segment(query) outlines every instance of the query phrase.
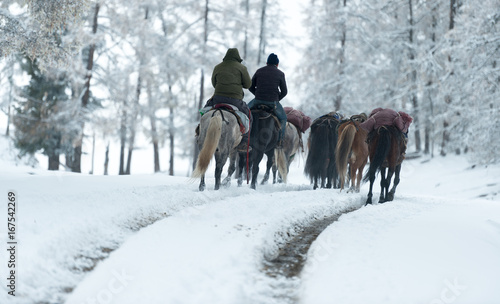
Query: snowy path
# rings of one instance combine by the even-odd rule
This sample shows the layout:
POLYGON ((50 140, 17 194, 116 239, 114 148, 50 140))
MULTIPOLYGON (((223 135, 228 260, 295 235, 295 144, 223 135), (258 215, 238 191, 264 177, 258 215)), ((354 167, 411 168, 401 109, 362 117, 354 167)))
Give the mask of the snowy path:
MULTIPOLYGON (((363 205, 366 195, 366 184, 360 194, 340 193, 336 190, 313 190, 297 168, 288 185, 265 185, 254 191, 245 186, 212 191, 213 179, 207 180, 208 190, 202 193, 197 191, 197 183, 184 178, 163 175, 135 176, 91 176, 39 171, 7 170, 0 174, 1 191, 16 190, 19 197, 19 276, 17 298, 7 297, 5 286, 0 284, 0 303, 72 303, 296 303, 307 304, 363 302, 368 299, 374 303, 444 303, 453 297, 455 303, 500 303, 500 296, 495 285, 500 279, 500 205, 498 201, 500 166, 471 168, 463 159, 448 158, 429 162, 417 160, 405 163, 401 183, 394 202, 382 205, 365 207, 345 215, 321 232, 308 251, 307 246, 322 229, 318 224, 325 220, 325 225, 337 215, 363 205), (272 263, 286 257, 289 244, 293 253, 299 249, 305 264, 299 276, 288 275, 272 263)), ((6 263, 1 263, 0 272, 6 274, 6 263)), ((5 233, 1 233, 0 242, 5 242, 5 233)), ((6 227, 3 216, 0 225, 6 227)))
MULTIPOLYGON (((362 204, 362 195, 347 195, 333 196, 332 190, 302 191, 298 196, 296 191, 265 193, 264 188, 287 188, 291 186, 266 186, 261 188, 264 192, 254 193, 235 198, 233 197, 193 208, 187 208, 142 230, 129 239, 105 261, 99 265, 78 287, 70 297, 67 303, 90 303, 94 300, 109 301, 114 303, 275 303, 273 296, 277 284, 276 279, 268 277, 263 270, 265 260, 271 260, 278 255, 280 247, 284 244, 303 227, 316 220, 358 207, 362 204), (115 293, 108 286, 116 279, 117 273, 126 274, 127 280, 119 291, 115 293), (311 200, 303 200, 306 196, 311 200)), ((222 193, 235 191, 222 189, 222 193)))

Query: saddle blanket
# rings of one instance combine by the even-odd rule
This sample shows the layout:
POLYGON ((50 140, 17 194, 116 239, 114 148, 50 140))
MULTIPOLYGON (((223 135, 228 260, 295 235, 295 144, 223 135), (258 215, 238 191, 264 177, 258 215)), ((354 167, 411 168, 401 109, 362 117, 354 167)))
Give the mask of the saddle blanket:
POLYGON ((375 108, 371 113, 368 119, 364 122, 359 125, 369 132, 382 126, 395 126, 404 133, 408 132, 408 129, 413 119, 411 116, 406 113, 401 111, 397 112, 391 109, 375 108))
POLYGON ((311 123, 311 118, 303 113, 302 111, 294 109, 291 107, 284 107, 284 110, 287 116, 287 121, 293 124, 294 125, 303 133, 310 127, 311 123))
MULTIPOLYGON (((216 108, 231 108, 235 115, 239 117, 238 121, 240 125, 240 129, 243 135, 249 131, 250 127, 250 123, 249 119, 247 115, 240 111, 239 111, 237 107, 229 104, 216 104, 219 105, 223 105, 222 107, 220 106, 216 108)), ((202 116, 212 109, 214 109, 215 108, 211 106, 207 106, 199 110, 199 112, 202 116)))

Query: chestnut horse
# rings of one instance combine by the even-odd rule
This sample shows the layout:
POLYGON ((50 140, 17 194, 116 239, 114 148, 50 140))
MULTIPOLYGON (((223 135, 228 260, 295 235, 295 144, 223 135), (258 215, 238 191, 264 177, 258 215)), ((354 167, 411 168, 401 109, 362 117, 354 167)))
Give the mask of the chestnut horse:
POLYGON ((401 165, 404 159, 406 148, 406 144, 402 132, 394 126, 383 126, 370 132, 368 136, 369 145, 370 163, 368 173, 363 180, 370 180, 370 187, 366 204, 372 204, 372 191, 373 185, 377 171, 381 171, 381 190, 379 202, 393 201, 396 188, 400 181, 400 177, 401 165), (389 192, 390 181, 394 173, 394 185, 389 192), (386 169, 388 169, 387 176, 386 176, 386 169))
POLYGON ((346 179, 347 167, 349 165, 351 185, 349 191, 359 192, 363 171, 368 159, 368 144, 366 143, 367 135, 367 131, 359 126, 363 122, 366 120, 366 115, 362 114, 352 116, 349 120, 342 122, 339 126, 338 131, 339 137, 335 153, 336 165, 340 180, 340 186, 341 190, 344 189, 345 179, 346 179))

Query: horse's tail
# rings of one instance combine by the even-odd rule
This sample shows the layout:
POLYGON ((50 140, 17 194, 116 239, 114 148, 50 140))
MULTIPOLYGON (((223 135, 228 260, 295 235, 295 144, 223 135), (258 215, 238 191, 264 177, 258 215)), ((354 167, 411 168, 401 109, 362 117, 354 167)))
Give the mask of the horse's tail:
POLYGON ((374 132, 379 132, 377 147, 376 145, 374 156, 370 161, 370 165, 367 173, 363 179, 364 182, 368 181, 372 177, 374 178, 376 174, 381 168, 384 161, 387 157, 391 147, 391 138, 390 131, 385 127, 381 127, 374 132))
POLYGON ((329 138, 328 137, 328 128, 325 126, 318 126, 311 130, 311 131, 308 143, 308 149, 309 149, 304 169, 304 173, 311 178, 311 180, 315 177, 323 177, 325 171, 325 167, 327 167, 329 162, 329 150, 325 148, 325 144, 328 145, 329 138))
POLYGON ((197 178, 201 177, 205 173, 216 150, 218 146, 221 136, 222 122, 222 118, 219 113, 215 113, 210 120, 207 130, 202 149, 200 151, 196 165, 196 167, 193 173, 192 177, 197 178))
POLYGON ((283 182, 286 183, 287 181, 287 177, 288 169, 286 156, 284 150, 285 149, 275 149, 275 157, 276 163, 278 170, 281 175, 283 182))
POLYGON ((352 146, 356 133, 356 128, 353 124, 348 124, 343 130, 339 137, 336 149, 335 156, 336 165, 339 176, 341 183, 341 189, 344 188, 345 179, 347 172, 348 159, 352 146))

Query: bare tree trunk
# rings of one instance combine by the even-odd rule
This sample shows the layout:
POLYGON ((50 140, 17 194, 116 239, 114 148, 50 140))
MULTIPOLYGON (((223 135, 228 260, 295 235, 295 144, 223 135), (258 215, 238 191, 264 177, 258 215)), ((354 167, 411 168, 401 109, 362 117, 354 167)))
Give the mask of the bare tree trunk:
POLYGON ((104 170, 104 175, 108 175, 109 159, 109 149, 110 143, 108 142, 106 149, 105 155, 104 170))
POLYGON ((95 152, 95 133, 93 133, 92 144, 92 150, 91 165, 91 169, 89 173, 90 174, 94 174, 94 168, 95 152))
POLYGON ((125 147, 126 143, 127 127, 127 104, 125 100, 124 101, 124 102, 120 124, 120 152, 119 171, 119 175, 124 175, 125 173, 124 163, 125 159, 125 147))
MULTIPOLYGON (((90 96, 90 83, 92 76, 92 72, 94 59, 94 55, 96 44, 92 43, 89 49, 89 53, 87 63, 87 71, 85 79, 84 89, 84 93, 82 97, 82 108, 86 109, 89 102, 90 96)), ((73 159, 71 163, 73 172, 81 172, 81 160, 82 148, 84 133, 85 122, 82 117, 81 128, 81 133, 76 143, 74 151, 73 159)), ((98 25, 98 16, 100 8, 100 4, 96 3, 94 11, 93 23, 92 30, 92 34, 95 35, 97 31, 98 25)))
POLYGON ((139 112, 139 101, 141 93, 142 78, 141 77, 141 72, 140 70, 137 82, 136 95, 132 112, 130 124, 130 133, 128 147, 128 152, 126 168, 124 174, 129 175, 131 172, 131 165, 133 150, 134 150, 136 131, 137 119, 139 112))
POLYGON ((449 23, 449 30, 452 30, 454 27, 454 20, 456 15, 457 9, 458 3, 457 5, 457 0, 450 0, 450 4, 449 23))
POLYGON ((414 63, 415 57, 414 50, 413 29, 414 27, 413 10, 412 0, 409 0, 409 18, 410 28, 409 32, 410 52, 409 59, 412 66, 411 70, 411 86, 410 99, 413 105, 414 111, 413 116, 414 120, 415 132, 415 143, 417 152, 421 151, 421 140, 419 127, 419 105, 417 96, 415 91, 416 89, 416 79, 417 73, 414 67, 414 63))
MULTIPOLYGON (((339 55, 339 77, 337 86, 336 91, 336 97, 334 103, 334 109, 339 110, 341 109, 343 96, 342 95, 342 83, 344 74, 345 60, 345 54, 346 34, 347 30, 346 25, 347 21, 347 14, 345 13, 343 18, 346 18, 343 22, 342 26, 341 47, 339 55)), ((347 0, 343 0, 343 8, 346 9, 347 0)))
POLYGON ((175 144, 174 138, 175 139, 174 118, 174 108, 172 104, 169 107, 170 112, 169 119, 170 119, 169 126, 169 135, 170 147, 169 170, 169 175, 172 176, 174 175, 174 158, 175 154, 174 150, 175 144))
POLYGON ((60 155, 58 154, 53 154, 55 155, 50 155, 48 158, 48 170, 55 171, 59 170, 59 159, 60 155))
POLYGON ((7 138, 10 134, 10 128, 11 114, 12 94, 12 89, 14 85, 13 80, 13 68, 11 65, 10 72, 8 77, 9 85, 9 99, 7 111, 7 124, 5 136, 7 136, 7 138))
POLYGON ((147 80, 147 87, 149 110, 149 115, 151 130, 151 137, 153 146, 154 166, 154 171, 155 173, 160 171, 159 147, 159 141, 156 122, 156 109, 154 99, 152 95, 151 83, 147 80))
MULTIPOLYGON (((245 21, 245 28, 244 41, 243 54, 243 58, 247 58, 248 46, 248 25, 245 21)), ((249 13, 250 9, 249 0, 244 0, 245 12, 246 13, 245 17, 249 18, 249 13)))
MULTIPOLYGON (((137 83, 135 101, 132 110, 130 125, 130 133, 128 150, 127 163, 126 167, 125 174, 131 174, 131 164, 133 152, 135 144, 137 118, 139 114, 140 108, 140 96, 141 94, 144 63, 143 55, 139 51, 139 66, 137 83)), ((146 7, 144 20, 147 20, 149 16, 149 7, 146 7)), ((144 49, 145 47, 143 44, 142 48, 144 49)))
MULTIPOLYGON (((206 48, 208 40, 208 22, 209 4, 209 0, 206 0, 205 4, 204 21, 204 36, 203 53, 202 55, 203 59, 201 71, 200 86, 200 92, 198 104, 198 110, 203 106, 204 96, 204 83, 205 79, 204 70, 206 52, 206 48)), ((194 148, 192 168, 194 170, 199 153, 199 151, 196 142, 195 138, 194 144, 194 148)), ((199 115, 196 112, 198 122, 200 119, 199 115)))
MULTIPOLYGON (((447 145, 449 141, 449 135, 448 131, 449 123, 446 119, 443 122, 443 134, 440 154, 444 157, 447 153, 447 145)), ((458 0, 450 0, 449 26, 450 27, 448 27, 450 31, 454 29, 454 21, 456 16, 458 4, 458 0)), ((446 95, 448 96, 445 96, 445 103, 449 104, 453 101, 452 100, 450 95, 446 95)), ((451 62, 451 54, 449 54, 448 57, 448 62, 451 62)), ((453 72, 450 73, 453 74, 453 72)))
POLYGON ((259 44, 259 48, 258 52, 257 65, 261 65, 261 56, 265 55, 265 49, 266 45, 265 36, 265 22, 266 18, 267 0, 262 0, 262 5, 261 16, 260 25, 259 44))
MULTIPOLYGON (((429 81, 427 85, 427 97, 429 101, 429 111, 428 115, 425 115, 425 136, 424 153, 433 155, 433 148, 431 151, 431 146, 433 146, 433 140, 432 135, 434 132, 433 124, 431 120, 434 116, 434 105, 433 101, 434 83, 434 75, 431 75, 429 81)), ((434 55, 434 49, 436 42, 436 33, 438 21, 438 8, 439 4, 432 4, 432 18, 431 51, 434 55)))

